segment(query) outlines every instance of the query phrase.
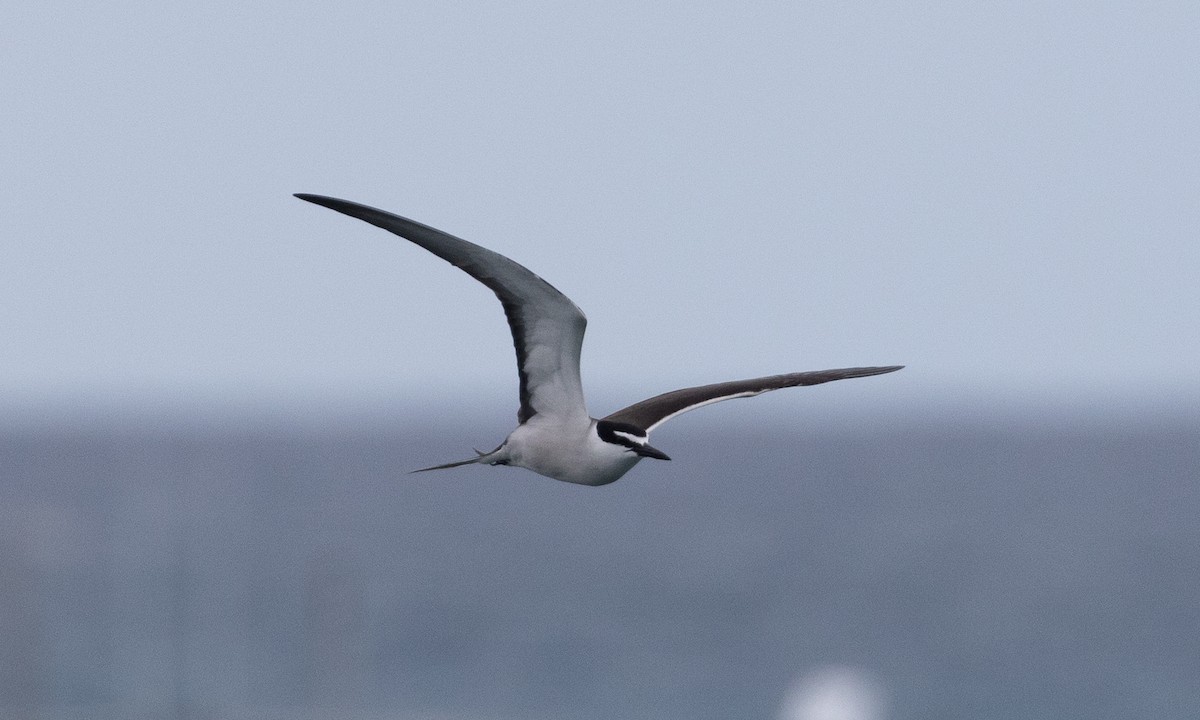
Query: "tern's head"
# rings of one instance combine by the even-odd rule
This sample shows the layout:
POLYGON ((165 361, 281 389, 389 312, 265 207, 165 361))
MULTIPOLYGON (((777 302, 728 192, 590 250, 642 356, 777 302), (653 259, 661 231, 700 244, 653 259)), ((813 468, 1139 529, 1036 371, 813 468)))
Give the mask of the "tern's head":
POLYGON ((596 429, 599 436, 604 442, 623 447, 640 456, 664 460, 671 460, 666 454, 648 445, 648 435, 646 431, 631 424, 603 420, 599 420, 596 425, 596 429))

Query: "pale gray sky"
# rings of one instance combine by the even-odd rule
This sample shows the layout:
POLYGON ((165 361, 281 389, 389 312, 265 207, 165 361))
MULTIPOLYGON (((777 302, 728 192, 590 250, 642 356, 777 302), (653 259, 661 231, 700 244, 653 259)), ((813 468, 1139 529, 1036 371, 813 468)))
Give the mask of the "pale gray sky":
POLYGON ((862 364, 908 364, 904 373, 839 391, 849 398, 1045 398, 1096 404, 1139 396, 1200 399, 1200 6, 1193 2, 837 3, 234 3, 72 3, 8 0, 0 8, 0 238, 0 406, 138 397, 270 403, 300 397, 396 397, 488 388, 487 405, 515 408, 515 370, 499 304, 471 279, 396 237, 290 197, 294 191, 328 194, 383 207, 491 247, 527 265, 576 300, 591 319, 583 370, 597 412, 681 385, 795 370, 862 364))

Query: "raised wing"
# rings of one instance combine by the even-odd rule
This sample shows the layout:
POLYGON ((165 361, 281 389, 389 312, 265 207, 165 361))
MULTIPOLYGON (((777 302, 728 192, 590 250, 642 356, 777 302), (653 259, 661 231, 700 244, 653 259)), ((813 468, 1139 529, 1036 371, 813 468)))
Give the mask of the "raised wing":
POLYGON ((730 399, 754 396, 769 391, 790 387, 814 385, 837 380, 877 375, 897 371, 905 366, 885 366, 835 369, 794 373, 719 383, 677 390, 659 395, 632 405, 607 416, 604 420, 631 424, 648 432, 664 422, 682 413, 710 404, 730 399))
POLYGON ((495 252, 417 222, 377 209, 349 201, 311 194, 295 194, 299 198, 359 219, 403 237, 463 270, 493 291, 501 302, 511 329, 516 352, 520 385, 519 423, 524 423, 536 414, 588 420, 579 371, 581 347, 586 325, 585 315, 572 301, 548 283, 521 265, 495 252))

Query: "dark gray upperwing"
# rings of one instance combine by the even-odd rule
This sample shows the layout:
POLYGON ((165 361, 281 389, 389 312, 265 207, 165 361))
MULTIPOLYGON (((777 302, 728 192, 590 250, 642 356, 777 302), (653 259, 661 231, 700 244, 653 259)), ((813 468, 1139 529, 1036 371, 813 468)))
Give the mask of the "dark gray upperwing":
POLYGON ((604 420, 630 424, 647 432, 679 414, 713 403, 736 398, 749 397, 770 391, 790 387, 814 385, 837 380, 870 376, 893 372, 905 366, 846 368, 784 374, 687 388, 665 393, 637 403, 607 416, 604 420))
POLYGON ((580 416, 587 419, 579 372, 579 363, 586 322, 584 314, 570 299, 525 267, 500 254, 425 225, 381 210, 346 200, 310 194, 295 194, 299 198, 367 222, 404 238, 458 267, 492 290, 501 302, 511 329, 517 357, 520 388, 519 422, 523 423, 538 413, 567 418, 580 416))

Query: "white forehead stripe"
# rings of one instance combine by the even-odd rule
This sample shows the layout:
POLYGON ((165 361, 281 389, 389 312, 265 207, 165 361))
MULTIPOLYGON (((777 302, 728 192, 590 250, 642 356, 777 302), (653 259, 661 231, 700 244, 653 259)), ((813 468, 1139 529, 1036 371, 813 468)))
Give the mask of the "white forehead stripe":
POLYGON ((614 430, 613 434, 631 441, 640 445, 645 445, 647 441, 647 437, 643 435, 639 436, 625 431, 618 430, 614 430))

